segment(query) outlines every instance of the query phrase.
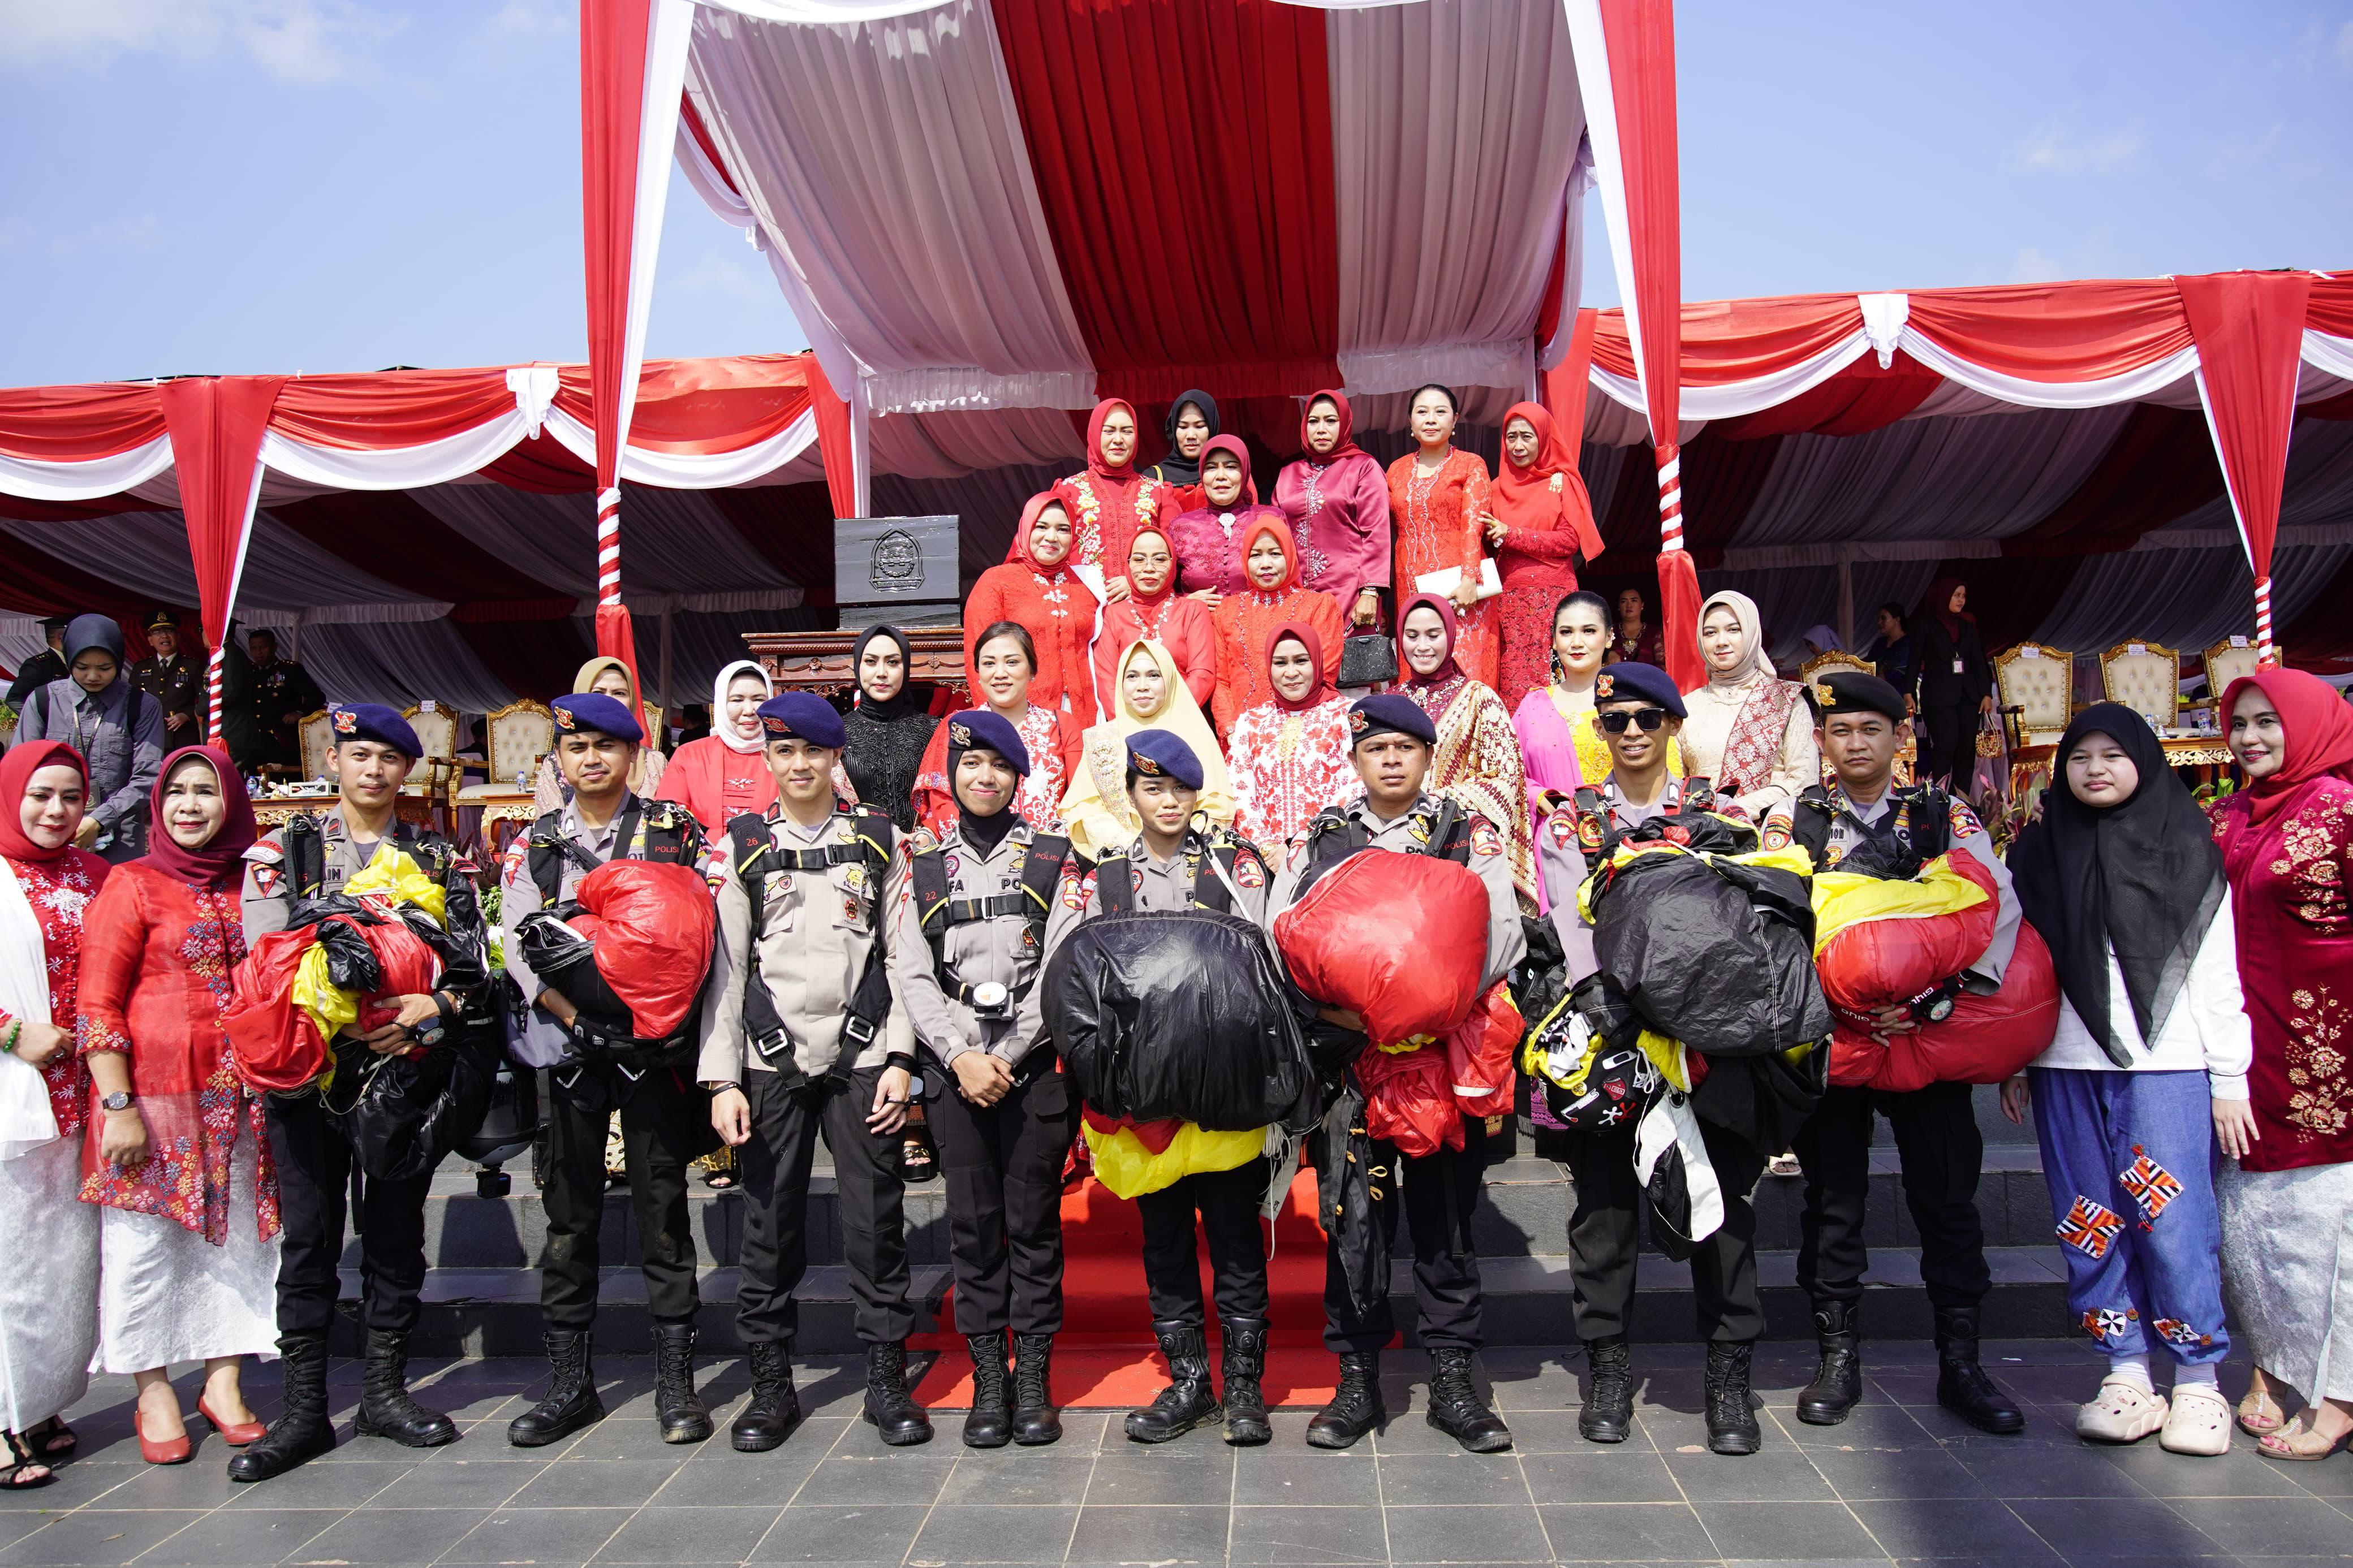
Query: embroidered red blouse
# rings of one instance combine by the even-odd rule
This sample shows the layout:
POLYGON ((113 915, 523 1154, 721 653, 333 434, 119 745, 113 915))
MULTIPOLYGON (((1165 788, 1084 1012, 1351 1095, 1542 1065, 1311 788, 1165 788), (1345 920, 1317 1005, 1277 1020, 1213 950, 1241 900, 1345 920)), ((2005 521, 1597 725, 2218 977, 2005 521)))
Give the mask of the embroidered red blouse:
MULTIPOLYGON (((7 860, 40 926, 47 956, 51 1022, 70 1030, 75 1021, 86 911, 113 868, 99 856, 82 849, 68 849, 53 862, 7 860)), ((83 1130, 90 1099, 88 1073, 76 1050, 65 1049, 42 1068, 60 1136, 71 1137, 83 1130)), ((14 1021, 14 1016, 0 1008, 0 1031, 14 1021)))
POLYGON ((118 1171, 100 1158, 96 1124, 85 1139, 83 1201, 170 1217, 216 1245, 225 1245, 230 1222, 230 1155, 238 1136, 252 1136, 259 1152, 258 1236, 265 1242, 280 1231, 279 1197, 260 1102, 236 1077, 221 1016, 230 999, 233 971, 246 954, 238 889, 198 889, 136 861, 117 868, 90 910, 83 940, 79 1030, 81 1053, 115 1051, 128 1058, 135 1094, 150 1136, 150 1157, 137 1167, 118 1171))

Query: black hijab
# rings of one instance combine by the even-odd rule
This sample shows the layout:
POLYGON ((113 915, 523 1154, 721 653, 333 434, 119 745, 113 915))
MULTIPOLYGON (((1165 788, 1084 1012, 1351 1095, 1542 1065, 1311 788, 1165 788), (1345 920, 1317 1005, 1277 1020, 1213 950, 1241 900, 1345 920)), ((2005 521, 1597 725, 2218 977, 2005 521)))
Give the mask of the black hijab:
POLYGON ((928 710, 928 692, 919 699, 915 694, 912 643, 900 629, 880 624, 862 632, 854 646, 850 666, 854 682, 868 646, 878 637, 888 637, 897 645, 902 658, 902 679, 898 692, 890 700, 878 701, 866 692, 860 681, 856 687, 855 710, 878 722, 890 723, 928 710))
POLYGON ((2130 1047, 2112 1037, 2108 952, 2122 971, 2143 1042, 2152 1039, 2169 1014, 2223 894, 2224 874, 2208 820, 2167 763, 2159 741, 2143 718, 2120 704, 2103 701, 2076 714, 2058 743, 2042 816, 2022 832, 2008 859, 2024 916, 2045 940, 2066 997, 2112 1061, 2121 1068, 2131 1065, 2130 1047), (2137 788, 2120 805, 2095 808, 2078 800, 2064 782, 2067 759, 2086 736, 2104 732, 2117 742, 2139 772, 2137 788))
POLYGON ((1164 436, 1168 447, 1167 454, 1156 467, 1157 476, 1166 482, 1187 487, 1199 483, 1199 458, 1185 458, 1176 446, 1176 421, 1187 404, 1197 406, 1208 423, 1208 436, 1213 437, 1221 433, 1219 413, 1215 400, 1206 392, 1189 388, 1172 405, 1164 423, 1164 436))
MULTIPOLYGON (((986 816, 972 813, 954 786, 962 755, 970 748, 955 745, 952 740, 946 751, 951 797, 955 801, 960 836, 986 856, 992 855, 1019 819, 1018 782, 1015 795, 999 812, 986 816)), ((958 732, 952 728, 951 736, 958 732)))

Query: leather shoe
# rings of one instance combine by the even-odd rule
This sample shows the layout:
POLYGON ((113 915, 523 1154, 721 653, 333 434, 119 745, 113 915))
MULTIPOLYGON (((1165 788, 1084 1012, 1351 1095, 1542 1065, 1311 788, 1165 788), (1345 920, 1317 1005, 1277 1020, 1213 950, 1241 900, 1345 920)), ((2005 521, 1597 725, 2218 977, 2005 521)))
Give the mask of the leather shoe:
POLYGON ((228 1447, 241 1447, 259 1440, 267 1431, 267 1424, 257 1420, 240 1423, 227 1422, 215 1413, 201 1395, 197 1403, 198 1412, 228 1447))
POLYGON ((142 1413, 134 1408, 133 1415, 134 1432, 142 1460, 152 1465, 167 1466, 185 1463, 192 1458, 193 1445, 185 1431, 177 1437, 158 1441, 148 1439, 144 1434, 142 1413))

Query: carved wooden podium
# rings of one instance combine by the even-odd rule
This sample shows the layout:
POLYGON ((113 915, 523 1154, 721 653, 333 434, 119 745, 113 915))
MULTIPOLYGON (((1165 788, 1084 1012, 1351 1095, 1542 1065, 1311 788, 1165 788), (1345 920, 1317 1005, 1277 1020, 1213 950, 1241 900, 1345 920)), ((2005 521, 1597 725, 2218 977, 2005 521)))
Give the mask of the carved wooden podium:
MULTIPOLYGON (((856 689, 856 675, 850 658, 860 633, 850 630, 744 634, 751 656, 762 665, 778 689, 805 690, 828 697, 856 689)), ((961 695, 967 689, 961 626, 934 626, 906 630, 914 658, 909 679, 947 688, 961 695)))

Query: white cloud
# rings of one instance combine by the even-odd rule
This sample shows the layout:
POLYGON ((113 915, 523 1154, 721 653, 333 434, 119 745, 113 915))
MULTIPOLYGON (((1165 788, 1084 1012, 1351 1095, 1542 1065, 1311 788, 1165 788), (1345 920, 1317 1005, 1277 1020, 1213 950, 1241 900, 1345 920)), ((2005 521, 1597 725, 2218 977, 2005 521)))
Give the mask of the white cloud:
POLYGON ((311 86, 375 76, 372 48, 405 26, 405 18, 375 14, 349 0, 0 0, 0 67, 100 65, 124 53, 162 53, 185 59, 206 59, 226 48, 239 50, 280 81, 311 86))
POLYGON ((2137 124, 2090 138, 2076 138, 2062 126, 2045 125, 2016 146, 2018 166, 2031 173, 2071 174, 2110 174, 2133 159, 2147 142, 2137 124))
POLYGON ((2054 281, 2066 278, 2068 274, 2059 262, 2049 257, 2037 247, 2022 247, 2015 255, 2009 281, 2016 283, 2027 283, 2054 281))

